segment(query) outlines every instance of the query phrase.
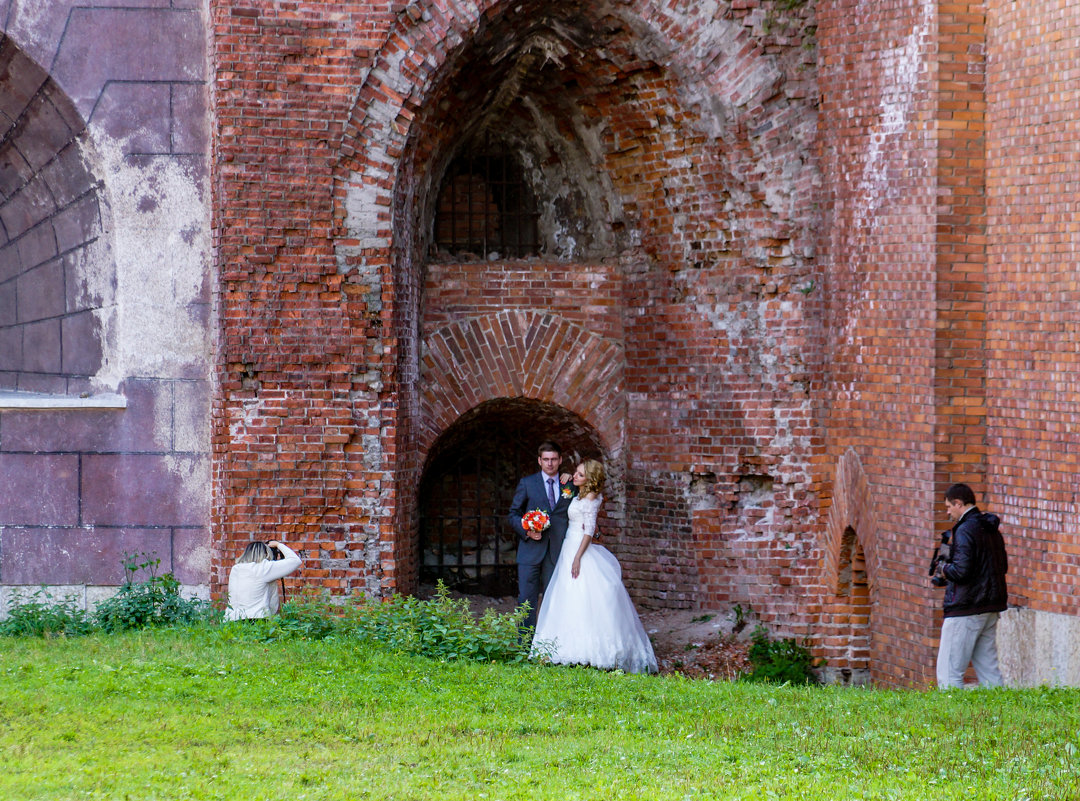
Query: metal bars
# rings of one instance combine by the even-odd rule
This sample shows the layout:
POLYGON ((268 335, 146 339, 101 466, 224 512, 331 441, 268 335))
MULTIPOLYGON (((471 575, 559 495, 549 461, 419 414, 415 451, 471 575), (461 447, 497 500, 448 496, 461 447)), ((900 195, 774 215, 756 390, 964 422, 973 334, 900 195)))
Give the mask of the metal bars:
POLYGON ((465 151, 454 160, 448 169, 441 188, 436 213, 435 236, 437 248, 450 254, 469 253, 483 257, 522 258, 539 254, 538 214, 534 197, 518 162, 511 154, 492 144, 486 134, 478 149, 465 151))
POLYGON ((505 521, 513 486, 508 486, 507 477, 514 469, 505 464, 503 456, 497 451, 492 453, 473 452, 437 469, 437 474, 425 481, 422 490, 419 531, 420 535, 421 581, 431 583, 441 579, 449 588, 497 596, 514 593, 516 586, 515 542, 511 541, 505 521))

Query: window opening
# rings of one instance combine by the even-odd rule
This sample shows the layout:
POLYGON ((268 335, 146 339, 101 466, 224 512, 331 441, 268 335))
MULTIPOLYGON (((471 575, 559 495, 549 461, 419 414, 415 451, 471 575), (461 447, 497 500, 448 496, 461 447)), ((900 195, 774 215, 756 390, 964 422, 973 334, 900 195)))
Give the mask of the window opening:
POLYGON ((438 249, 453 254, 468 253, 487 258, 522 258, 539 254, 538 213, 534 196, 526 181, 519 160, 497 143, 492 143, 486 133, 478 146, 467 145, 451 164, 441 186, 436 212, 435 238, 438 249))

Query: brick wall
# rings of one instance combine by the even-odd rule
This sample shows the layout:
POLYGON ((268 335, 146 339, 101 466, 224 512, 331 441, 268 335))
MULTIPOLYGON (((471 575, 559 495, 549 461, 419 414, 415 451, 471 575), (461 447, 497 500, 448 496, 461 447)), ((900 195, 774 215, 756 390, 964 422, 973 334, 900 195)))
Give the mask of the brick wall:
POLYGON ((213 410, 215 517, 218 549, 213 578, 219 590, 236 555, 251 539, 279 538, 305 551, 305 576, 337 589, 350 589, 379 572, 378 557, 357 530, 372 526, 378 539, 380 497, 393 504, 378 446, 393 425, 393 411, 383 415, 378 392, 369 388, 371 374, 382 374, 381 286, 367 287, 340 273, 333 243, 334 160, 339 157, 342 129, 375 33, 387 11, 344 13, 345 4, 212 3, 211 31, 215 52, 215 246, 219 264, 220 350, 218 369, 220 392, 213 410))
POLYGON ((218 155, 216 233, 222 267, 223 394, 215 413, 217 512, 225 554, 278 517, 289 536, 345 556, 349 578, 328 584, 410 589, 416 570, 416 494, 428 452, 462 415, 492 400, 520 398, 565 408, 593 429, 623 488, 613 502, 626 510, 617 546, 633 591, 646 603, 678 606, 737 598, 785 624, 801 616, 798 585, 812 574, 817 489, 810 459, 822 445, 809 400, 822 349, 820 280, 814 265, 815 101, 811 12, 770 3, 737 3, 715 16, 706 9, 564 3, 431 3, 403 8, 360 3, 216 4, 218 155), (432 220, 442 172, 480 120, 491 123, 517 150, 540 195, 545 258, 517 262, 449 261, 432 253, 432 220), (347 443, 318 442, 298 415, 320 420, 329 406, 347 443), (537 359, 529 344, 546 331, 567 346, 537 359), (326 498, 306 513, 297 497, 326 498), (716 569, 723 558, 740 578, 716 569))
MULTIPOLYGON (((826 531, 826 580, 843 567, 842 544, 851 531, 864 545, 873 604, 871 666, 875 680, 919 684, 932 680, 941 594, 927 588, 924 566, 935 535, 948 525, 941 511, 941 493, 953 481, 967 481, 982 498, 982 505, 1003 515, 1012 560, 1010 602, 1052 615, 1074 615, 1075 544, 1070 537, 1075 510, 1068 477, 1072 448, 1068 340, 1072 318, 1067 299, 1076 266, 1069 260, 1067 152, 1074 138, 1068 91, 1048 67, 1066 58, 1055 35, 1044 40, 1039 32, 1072 24, 1075 13, 1055 2, 1019 11, 1008 5, 973 2, 932 6, 877 4, 872 13, 834 3, 819 12, 826 175, 831 175, 828 226, 830 373, 825 392, 830 463, 838 461, 826 531)), ((1058 633, 1038 634, 1054 644, 1038 655, 1034 621, 998 644, 1008 662, 1057 663, 1058 633)), ((829 657, 828 633, 859 617, 829 584, 819 627, 829 657)), ((1061 665, 1057 676, 1076 675, 1075 665, 1061 665)))
POLYGON ((1075 149, 1080 136, 1072 43, 1080 29, 1080 9, 1066 2, 1037 2, 1018 8, 1003 2, 987 2, 988 37, 986 182, 988 231, 986 320, 988 435, 987 507, 1001 515, 1009 553, 1011 601, 1038 612, 1077 615, 1077 587, 1080 580, 1080 522, 1076 479, 1080 449, 1077 415, 1077 290, 1075 149))
MULTIPOLYGON (((828 272, 825 282, 828 342, 821 406, 828 440, 823 468, 833 481, 826 539, 828 568, 820 626, 824 632, 844 625, 847 612, 835 591, 843 534, 850 526, 864 549, 874 598, 871 656, 875 679, 891 683, 919 682, 928 676, 935 639, 931 627, 935 599, 925 578, 936 502, 936 322, 938 171, 936 104, 938 21, 934 6, 901 1, 869 4, 827 3, 818 9, 824 191, 828 211, 821 241, 828 272)), ((842 643, 823 652, 831 660, 842 653, 842 643)))

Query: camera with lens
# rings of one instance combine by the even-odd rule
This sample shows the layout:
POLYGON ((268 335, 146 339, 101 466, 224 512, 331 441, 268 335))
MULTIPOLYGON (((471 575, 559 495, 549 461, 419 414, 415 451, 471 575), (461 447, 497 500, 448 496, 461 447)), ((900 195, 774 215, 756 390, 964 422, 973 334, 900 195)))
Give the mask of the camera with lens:
POLYGON ((270 546, 268 542, 267 545, 270 553, 270 557, 272 561, 277 561, 283 559, 284 555, 278 547, 270 546))
POLYGON ((946 586, 948 582, 941 571, 945 564, 950 560, 951 552, 950 541, 951 533, 951 529, 942 533, 940 544, 935 549, 930 563, 929 574, 931 577, 931 584, 936 587, 942 587, 946 586))

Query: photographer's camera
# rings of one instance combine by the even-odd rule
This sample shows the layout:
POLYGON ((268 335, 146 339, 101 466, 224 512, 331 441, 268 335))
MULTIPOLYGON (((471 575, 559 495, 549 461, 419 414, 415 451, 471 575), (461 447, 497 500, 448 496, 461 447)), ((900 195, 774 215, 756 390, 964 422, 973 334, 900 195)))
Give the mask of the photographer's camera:
POLYGON ((935 550, 931 562, 929 572, 931 579, 931 584, 935 587, 943 587, 947 585, 948 581, 944 576, 942 571, 944 566, 950 559, 951 554, 950 541, 951 530, 947 530, 941 534, 941 543, 935 550))

